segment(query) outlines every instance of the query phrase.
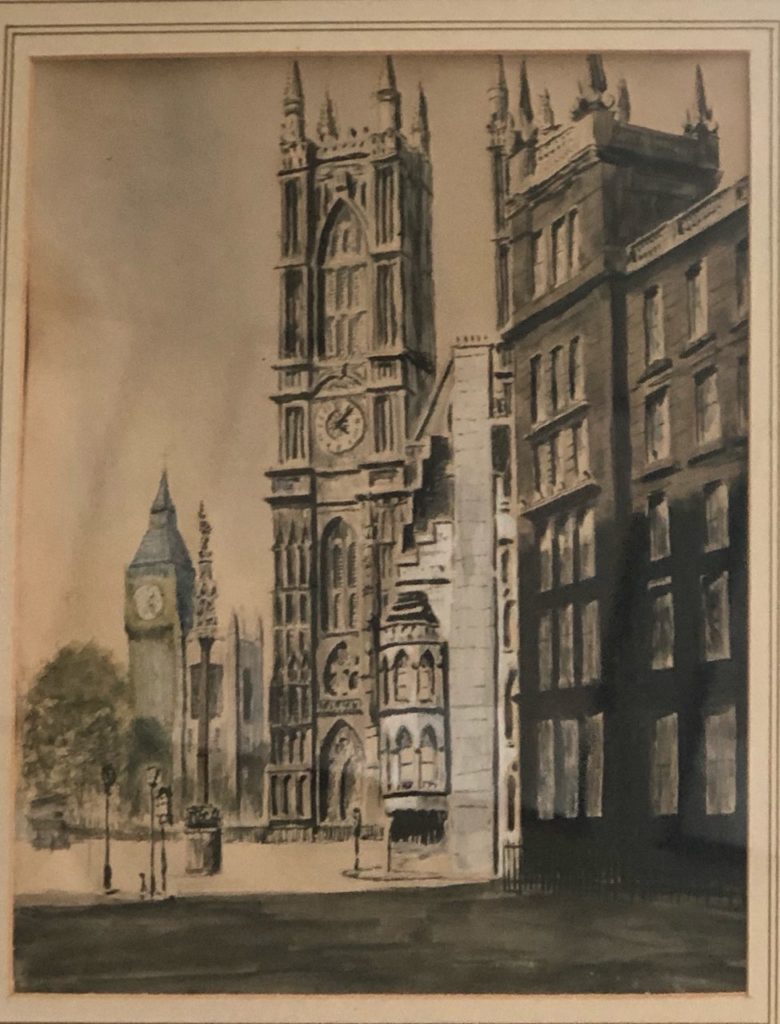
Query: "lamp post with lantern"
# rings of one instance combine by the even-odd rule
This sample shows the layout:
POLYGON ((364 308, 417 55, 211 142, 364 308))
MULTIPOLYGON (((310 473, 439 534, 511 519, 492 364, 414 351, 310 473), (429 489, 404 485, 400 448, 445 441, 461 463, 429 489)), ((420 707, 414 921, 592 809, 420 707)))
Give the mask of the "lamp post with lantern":
POLYGON ((117 777, 116 770, 110 762, 102 765, 101 776, 105 797, 105 832, 104 836, 105 842, 103 874, 103 887, 106 894, 113 892, 112 885, 112 869, 110 861, 110 796, 117 777))
POLYGON ((160 827, 160 876, 161 892, 162 896, 167 896, 167 856, 165 842, 165 826, 172 823, 172 789, 167 786, 162 786, 157 790, 156 799, 156 805, 157 815, 160 827))

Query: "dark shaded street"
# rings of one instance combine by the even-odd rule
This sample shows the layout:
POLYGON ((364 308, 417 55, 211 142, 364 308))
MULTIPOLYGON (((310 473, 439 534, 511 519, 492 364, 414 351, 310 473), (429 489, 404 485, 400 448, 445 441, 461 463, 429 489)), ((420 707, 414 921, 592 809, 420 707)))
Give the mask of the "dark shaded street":
POLYGON ((138 903, 17 907, 15 918, 15 974, 17 991, 165 993, 417 993, 694 992, 737 991, 745 988, 745 914, 692 902, 670 903, 559 895, 510 896, 492 886, 460 887, 372 892, 201 898, 191 897, 156 904, 138 903))

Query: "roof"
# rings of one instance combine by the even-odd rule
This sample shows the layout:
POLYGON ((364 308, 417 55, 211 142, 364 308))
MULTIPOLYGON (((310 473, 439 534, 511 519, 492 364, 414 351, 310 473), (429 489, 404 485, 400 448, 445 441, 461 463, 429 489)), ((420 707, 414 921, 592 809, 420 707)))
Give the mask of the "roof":
POLYGON ((151 506, 148 528, 130 564, 131 568, 158 566, 166 564, 192 569, 192 562, 186 545, 178 529, 176 510, 171 498, 166 471, 163 471, 156 496, 151 506))

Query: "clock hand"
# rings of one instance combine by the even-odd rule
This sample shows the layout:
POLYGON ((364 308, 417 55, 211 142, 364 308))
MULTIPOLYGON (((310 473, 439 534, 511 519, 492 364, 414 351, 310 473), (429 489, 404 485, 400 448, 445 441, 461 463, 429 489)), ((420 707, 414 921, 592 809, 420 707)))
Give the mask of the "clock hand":
POLYGON ((339 418, 334 425, 334 427, 342 432, 346 432, 347 428, 346 421, 350 418, 352 411, 349 407, 339 418))

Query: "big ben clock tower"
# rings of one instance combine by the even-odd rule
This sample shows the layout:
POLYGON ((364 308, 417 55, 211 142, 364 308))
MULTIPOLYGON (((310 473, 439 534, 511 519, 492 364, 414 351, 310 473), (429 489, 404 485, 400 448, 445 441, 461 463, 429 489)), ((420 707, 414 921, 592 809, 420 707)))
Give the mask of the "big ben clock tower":
POLYGON ((420 90, 409 132, 402 130, 401 101, 392 60, 385 59, 376 93, 374 127, 340 132, 330 96, 324 96, 314 142, 306 134, 303 87, 297 62, 292 65, 284 97, 279 179, 281 192, 280 321, 275 401, 278 409, 279 463, 271 472, 275 567, 274 606, 274 665, 270 696, 271 758, 267 773, 269 824, 285 834, 346 833, 357 808, 368 825, 383 821, 378 781, 378 629, 393 580, 394 554, 410 516, 410 493, 405 476, 405 447, 431 391, 435 366, 430 230, 432 193, 426 97, 420 90))
POLYGON ((137 718, 149 720, 148 728, 167 737, 170 760, 160 765, 168 781, 174 783, 179 799, 187 799, 181 788, 186 775, 183 769, 182 731, 186 709, 185 664, 185 640, 192 627, 194 572, 190 556, 177 525, 176 511, 170 495, 167 474, 164 470, 150 513, 148 528, 134 557, 125 573, 125 627, 129 644, 129 670, 137 718))

